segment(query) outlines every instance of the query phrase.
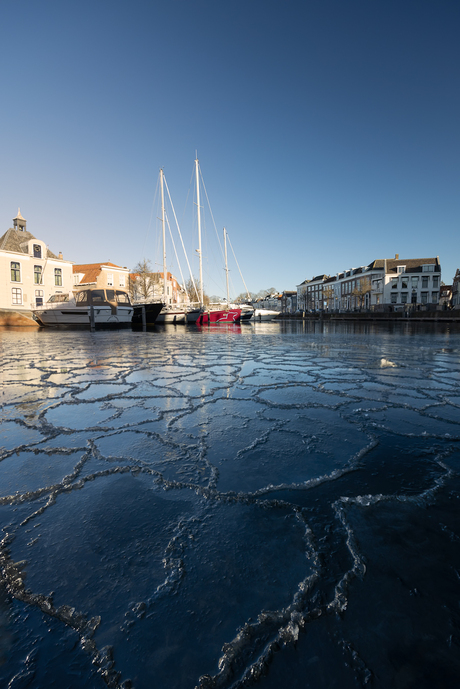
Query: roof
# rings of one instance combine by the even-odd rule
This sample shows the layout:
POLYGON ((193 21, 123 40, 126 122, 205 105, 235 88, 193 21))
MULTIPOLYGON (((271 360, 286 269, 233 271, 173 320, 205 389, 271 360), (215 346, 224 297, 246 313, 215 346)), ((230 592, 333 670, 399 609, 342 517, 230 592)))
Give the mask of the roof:
POLYGON ((128 270, 123 267, 117 265, 110 262, 101 262, 103 263, 83 264, 73 264, 73 273, 76 274, 83 273, 83 277, 80 282, 80 284, 85 284, 96 283, 98 278, 101 273, 103 267, 112 267, 121 270, 128 270))
MULTIPOLYGON (((19 253, 28 254, 28 247, 23 246, 31 240, 36 239, 36 237, 26 230, 19 230, 15 228, 9 228, 5 234, 0 239, 0 250, 9 251, 19 253)), ((47 248, 47 254, 48 258, 59 258, 47 248)))
POLYGON ((385 269, 385 261, 386 263, 386 273, 397 273, 397 266, 405 266, 405 273, 417 273, 422 272, 422 266, 428 264, 433 264, 437 266, 437 272, 442 270, 437 256, 432 258, 401 259, 378 259, 369 264, 368 268, 371 270, 374 269, 385 269))

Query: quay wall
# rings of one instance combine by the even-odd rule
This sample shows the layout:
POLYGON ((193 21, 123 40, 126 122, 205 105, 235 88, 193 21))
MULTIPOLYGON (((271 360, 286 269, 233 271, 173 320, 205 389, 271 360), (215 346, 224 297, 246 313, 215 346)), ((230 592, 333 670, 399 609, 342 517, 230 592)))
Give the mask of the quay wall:
POLYGON ((409 320, 413 321, 430 322, 447 322, 460 323, 460 309, 454 310, 413 311, 379 312, 352 312, 340 313, 330 312, 316 313, 294 314, 280 314, 279 318, 291 320, 300 320, 360 321, 367 321, 371 322, 382 321, 405 321, 409 320))
POLYGON ((0 326, 29 327, 39 327, 39 324, 33 317, 32 311, 23 311, 19 312, 11 309, 0 309, 0 326))

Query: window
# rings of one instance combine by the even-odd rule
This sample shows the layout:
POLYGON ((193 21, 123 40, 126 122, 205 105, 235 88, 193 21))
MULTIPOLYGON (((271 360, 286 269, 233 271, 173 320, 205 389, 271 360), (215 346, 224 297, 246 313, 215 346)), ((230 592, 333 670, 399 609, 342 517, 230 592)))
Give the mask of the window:
POLYGON ((55 284, 57 286, 62 286, 62 269, 58 268, 55 268, 54 270, 55 284))
POLYGON ((401 295, 401 303, 405 304, 407 303, 407 299, 408 295, 407 292, 402 292, 401 295))
POLYGON ((113 274, 107 274, 107 286, 113 287, 113 274))
POLYGON ((88 301, 88 291, 84 290, 77 293, 76 298, 76 302, 80 305, 87 305, 88 301))
MULTIPOLYGON (((68 302, 69 298, 68 294, 63 294, 60 293, 52 295, 48 300, 48 303, 64 302, 68 302)), ((81 294, 87 294, 85 293, 78 293, 81 294)))
POLYGON ((433 276, 432 281, 433 279, 433 288, 438 288, 439 286, 439 276, 433 276))
POLYGON ((421 303, 423 304, 427 304, 428 302, 428 292, 422 292, 421 295, 421 303))
POLYGON ((104 290, 93 290, 91 293, 91 300, 93 304, 101 304, 105 302, 106 301, 105 294, 104 290))
POLYGON ((36 258, 42 258, 42 253, 41 246, 37 244, 34 244, 33 247, 33 256, 36 258))
POLYGON ((391 288, 393 289, 397 289, 398 283, 398 279, 396 278, 392 278, 391 281, 391 288))
POLYGON ((42 266, 36 265, 34 267, 34 284, 42 284, 42 266))
POLYGON ((411 281, 412 289, 416 289, 417 288, 419 279, 418 276, 412 277, 411 276, 411 281))
POLYGON ((391 296, 391 302, 392 304, 397 303, 397 297, 398 297, 397 293, 392 293, 391 296))
POLYGON ((428 280, 429 280, 428 276, 423 276, 422 279, 422 289, 424 289, 428 288, 428 280))
POLYGON ((397 266, 397 270, 398 274, 401 274, 405 272, 406 268, 406 266, 404 265, 399 265, 401 266, 397 266))
POLYGON ((437 291, 433 291, 432 294, 432 303, 434 304, 438 302, 438 293, 437 291))
POLYGON ((20 268, 20 263, 18 262, 11 262, 11 281, 19 282, 21 281, 20 268))
POLYGON ((12 288, 12 303, 13 305, 17 305, 22 304, 22 290, 19 288, 12 288))
POLYGON ((425 272, 434 272, 435 266, 434 264, 424 264, 422 267, 422 271, 425 272))
POLYGON ((119 278, 119 286, 121 287, 125 287, 125 277, 124 275, 120 275, 119 278))
POLYGON ((74 285, 78 285, 80 281, 80 276, 78 274, 74 274, 73 277, 73 283, 74 285))
POLYGON ((35 290, 35 303, 37 307, 43 305, 43 298, 44 294, 43 290, 35 290))
POLYGON ((402 289, 408 289, 408 278, 406 277, 401 279, 401 285, 402 289))
POLYGON ((127 294, 123 292, 117 291, 116 296, 117 294, 117 302, 121 304, 130 304, 129 298, 127 294))

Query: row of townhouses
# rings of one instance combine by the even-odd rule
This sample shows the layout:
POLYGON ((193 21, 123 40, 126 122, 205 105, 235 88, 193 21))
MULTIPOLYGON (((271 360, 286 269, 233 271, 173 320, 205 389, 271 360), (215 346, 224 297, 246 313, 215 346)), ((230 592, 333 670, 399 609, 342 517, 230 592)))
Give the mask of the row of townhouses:
POLYGON ((400 259, 397 253, 393 259, 376 259, 366 266, 349 269, 335 275, 320 274, 297 285, 296 291, 286 291, 279 295, 270 295, 262 300, 261 307, 276 309, 285 313, 332 311, 345 312, 361 310, 381 311, 393 311, 413 309, 426 310, 451 308, 460 309, 460 270, 457 270, 452 285, 443 285, 441 278, 441 265, 438 257, 415 259, 400 259))

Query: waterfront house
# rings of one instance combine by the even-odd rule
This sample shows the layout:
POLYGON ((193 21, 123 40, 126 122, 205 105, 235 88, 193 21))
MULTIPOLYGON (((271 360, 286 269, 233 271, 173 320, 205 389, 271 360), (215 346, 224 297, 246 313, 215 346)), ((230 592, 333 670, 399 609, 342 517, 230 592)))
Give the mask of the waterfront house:
POLYGON ((78 290, 82 287, 93 287, 103 289, 120 289, 128 291, 129 285, 129 272, 128 268, 119 266, 110 262, 103 263, 77 264, 73 265, 73 288, 78 290))
POLYGON ((282 292, 281 299, 281 309, 282 313, 289 314, 293 314, 297 309, 297 291, 286 290, 282 292))
POLYGON ((253 303, 254 306, 259 309, 265 309, 277 311, 281 312, 282 308, 282 294, 274 293, 270 293, 264 297, 256 299, 253 303))
POLYGON ((134 302, 147 301, 161 301, 169 305, 187 306, 191 303, 186 290, 172 273, 167 272, 166 287, 166 295, 165 297, 164 272, 147 272, 142 274, 134 273, 129 274, 130 288, 130 292, 134 302))
POLYGON ((305 312, 312 311, 322 311, 324 308, 323 287, 324 283, 329 277, 328 275, 322 274, 312 278, 311 280, 306 280, 297 286, 297 299, 298 309, 305 312))
POLYGON ((452 285, 441 285, 440 290, 439 302, 439 306, 443 309, 450 309, 452 305, 452 285))
POLYGON ((0 299, 1 323, 13 324, 20 321, 20 315, 30 317, 32 309, 45 303, 51 295, 61 292, 67 292, 72 289, 72 262, 64 260, 62 254, 56 255, 49 250, 45 242, 37 238, 27 230, 27 222, 22 216, 18 208, 18 214, 13 220, 13 227, 8 229, 0 239, 0 299))
POLYGON ((441 269, 439 257, 416 259, 400 259, 397 253, 394 259, 386 259, 375 261, 369 265, 371 269, 376 270, 380 268, 383 274, 383 281, 381 287, 382 304, 394 307, 404 307, 408 304, 415 306, 419 306, 436 308, 439 303, 439 297, 441 282, 441 269))
POLYGON ((460 309, 460 269, 457 269, 455 276, 453 279, 452 290, 452 295, 451 304, 453 309, 460 309))

